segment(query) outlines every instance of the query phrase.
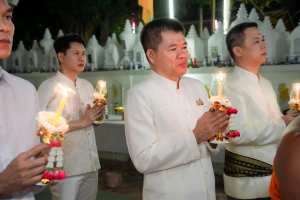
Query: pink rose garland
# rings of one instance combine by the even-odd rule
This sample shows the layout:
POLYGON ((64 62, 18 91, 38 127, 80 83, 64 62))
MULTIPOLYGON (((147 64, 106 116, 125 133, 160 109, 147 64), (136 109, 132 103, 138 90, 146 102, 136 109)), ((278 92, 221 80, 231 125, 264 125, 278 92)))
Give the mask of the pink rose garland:
MULTIPOLYGON (((234 126, 234 129, 232 129, 233 127, 232 128, 230 123, 230 131, 227 133, 226 134, 227 137, 230 138, 240 137, 240 133, 236 130, 234 130, 235 128, 234 126)), ((228 112, 226 113, 230 116, 230 120, 234 122, 235 124, 234 118, 235 120, 235 116, 238 112, 237 109, 233 108, 228 108, 226 112, 228 112)))
POLYGON ((62 154, 63 156, 62 148, 62 144, 63 140, 59 134, 53 133, 55 134, 52 134, 49 144, 50 151, 49 154, 47 166, 46 165, 47 169, 46 171, 43 175, 42 179, 42 183, 46 184, 47 183, 51 180, 61 180, 66 178, 66 173, 63 169, 63 161, 62 154))

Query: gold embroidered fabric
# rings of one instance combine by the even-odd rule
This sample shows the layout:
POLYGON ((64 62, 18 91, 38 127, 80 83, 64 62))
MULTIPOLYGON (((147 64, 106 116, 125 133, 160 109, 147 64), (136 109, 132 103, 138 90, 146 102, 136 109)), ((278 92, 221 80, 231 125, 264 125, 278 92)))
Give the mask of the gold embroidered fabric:
POLYGON ((225 150, 225 156, 224 171, 225 175, 233 177, 257 177, 270 176, 272 173, 272 165, 269 164, 256 159, 236 154, 229 151, 225 150))

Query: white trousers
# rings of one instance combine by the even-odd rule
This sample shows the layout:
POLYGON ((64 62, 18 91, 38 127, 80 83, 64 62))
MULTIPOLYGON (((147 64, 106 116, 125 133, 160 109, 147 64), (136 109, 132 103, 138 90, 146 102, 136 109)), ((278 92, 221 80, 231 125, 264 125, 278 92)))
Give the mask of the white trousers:
POLYGON ((50 188, 52 195, 52 200, 95 200, 97 195, 98 189, 98 171, 94 172, 93 172, 75 176, 67 177, 66 179, 58 181, 58 182, 55 186, 51 186, 50 188))

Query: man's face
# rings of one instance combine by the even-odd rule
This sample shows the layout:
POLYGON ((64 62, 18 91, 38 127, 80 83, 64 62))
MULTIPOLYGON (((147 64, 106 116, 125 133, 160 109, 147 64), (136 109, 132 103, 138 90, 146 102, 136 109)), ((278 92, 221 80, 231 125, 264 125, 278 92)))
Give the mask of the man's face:
POLYGON ((241 48, 243 57, 248 59, 255 63, 258 63, 259 65, 265 62, 267 54, 266 53, 266 45, 264 39, 264 37, 257 28, 253 27, 249 28, 248 28, 244 31, 245 37, 246 35, 244 43, 241 48))
POLYGON ((157 51, 153 51, 153 57, 149 53, 148 57, 152 65, 152 69, 157 73, 173 81, 178 82, 179 78, 185 74, 187 70, 188 59, 188 55, 187 44, 184 36, 181 32, 165 31, 161 33, 162 38, 162 42, 158 46, 157 51))
POLYGON ((66 54, 60 53, 58 55, 59 59, 61 63, 61 67, 62 67, 64 71, 79 73, 83 71, 85 66, 86 60, 85 50, 84 46, 80 43, 76 42, 72 42, 70 43, 70 47, 66 52, 66 54))
POLYGON ((12 11, 10 7, 5 0, 0 0, 0 58, 5 58, 9 56, 11 51, 13 39, 14 29, 14 25, 12 22, 12 11))

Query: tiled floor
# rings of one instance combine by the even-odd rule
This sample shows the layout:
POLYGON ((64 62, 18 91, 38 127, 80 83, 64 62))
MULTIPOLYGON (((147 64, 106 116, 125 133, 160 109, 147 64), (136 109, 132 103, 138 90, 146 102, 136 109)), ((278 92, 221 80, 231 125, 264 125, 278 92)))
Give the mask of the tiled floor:
MULTIPOLYGON (((112 160, 101 159, 101 168, 99 171, 99 185, 98 183, 99 190, 97 196, 97 200, 142 200, 143 175, 136 171, 136 170, 131 162, 124 162, 112 160), (113 188, 108 188, 106 182, 105 173, 112 171, 118 171, 123 173, 123 179, 122 183, 119 187, 113 188)), ((226 196, 224 193, 224 189, 222 173, 222 165, 214 165, 214 171, 218 174, 215 174, 216 184, 216 194, 217 200, 227 200, 226 196)), ((51 200, 51 193, 48 186, 44 190, 35 196, 36 200, 51 200)))
MULTIPOLYGON (((132 163, 133 162, 124 162, 113 160, 109 160, 101 159, 101 168, 99 171, 99 191, 102 191, 116 193, 126 195, 133 197, 136 197, 142 199, 143 176, 143 175, 138 172, 137 172, 132 163), (118 171, 123 173, 123 178, 121 186, 115 188, 111 188, 107 187, 105 176, 106 171, 107 172, 111 172, 112 171, 118 171)), ((226 198, 226 194, 225 196, 224 191, 223 176, 221 175, 216 174, 215 176, 216 182, 216 192, 217 200, 225 200, 226 198)))
POLYGON ((101 159, 100 164, 101 162, 101 168, 99 171, 99 182, 98 186, 100 191, 112 192, 114 193, 123 194, 134 197, 142 198, 143 176, 143 175, 138 172, 134 167, 131 161, 127 162, 123 162, 114 160, 109 160, 101 159), (122 173, 122 183, 119 187, 113 188, 109 188, 106 183, 105 173, 110 172, 112 171, 118 171, 122 173))

